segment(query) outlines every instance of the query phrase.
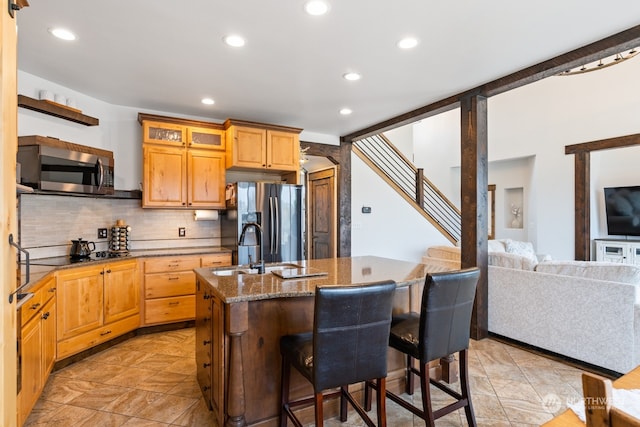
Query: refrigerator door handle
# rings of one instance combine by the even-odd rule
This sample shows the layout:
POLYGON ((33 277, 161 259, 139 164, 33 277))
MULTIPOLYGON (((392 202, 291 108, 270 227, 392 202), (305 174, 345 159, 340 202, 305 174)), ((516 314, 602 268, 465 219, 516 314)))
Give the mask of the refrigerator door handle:
POLYGON ((278 254, 280 247, 280 232, 279 205, 280 201, 279 199, 274 197, 275 217, 275 225, 274 232, 275 236, 274 253, 278 254))
POLYGON ((274 220, 274 210, 275 212, 274 205, 274 198, 270 196, 269 198, 270 224, 269 230, 270 242, 270 249, 269 247, 270 254, 274 254, 274 231, 275 227, 274 220))

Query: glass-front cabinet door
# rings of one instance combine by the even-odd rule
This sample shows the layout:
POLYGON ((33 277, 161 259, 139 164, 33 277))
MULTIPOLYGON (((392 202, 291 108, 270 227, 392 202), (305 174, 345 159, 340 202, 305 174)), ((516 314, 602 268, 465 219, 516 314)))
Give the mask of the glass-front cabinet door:
POLYGON ((150 143, 177 146, 185 146, 187 139, 187 127, 170 123, 153 122, 151 121, 143 121, 143 143, 150 143))
POLYGON ((197 148, 221 150, 225 150, 225 133, 223 129, 219 129, 200 127, 188 127, 188 146, 192 148, 197 148))

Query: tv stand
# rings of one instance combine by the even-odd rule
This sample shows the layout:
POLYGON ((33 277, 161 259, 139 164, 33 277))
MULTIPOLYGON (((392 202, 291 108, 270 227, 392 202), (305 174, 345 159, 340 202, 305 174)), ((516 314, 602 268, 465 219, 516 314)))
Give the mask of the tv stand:
POLYGON ((596 261, 601 261, 614 262, 626 264, 640 265, 640 240, 624 240, 602 239, 596 239, 596 261))

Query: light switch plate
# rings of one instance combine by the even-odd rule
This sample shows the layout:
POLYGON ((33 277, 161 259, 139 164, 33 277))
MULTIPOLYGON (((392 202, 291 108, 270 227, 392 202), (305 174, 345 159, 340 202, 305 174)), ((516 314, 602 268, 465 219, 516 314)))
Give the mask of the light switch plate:
POLYGON ((186 231, 185 227, 179 227, 178 231, 179 237, 185 237, 186 235, 186 231))
POLYGON ((98 237, 99 239, 106 238, 108 237, 107 232, 107 228, 98 228, 98 237))

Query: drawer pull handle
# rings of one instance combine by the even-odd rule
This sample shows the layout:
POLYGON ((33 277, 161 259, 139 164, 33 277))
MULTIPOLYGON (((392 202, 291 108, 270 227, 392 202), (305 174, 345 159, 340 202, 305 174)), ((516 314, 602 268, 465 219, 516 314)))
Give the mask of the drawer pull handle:
POLYGON ((203 343, 204 347, 205 346, 209 344, 211 344, 211 340, 204 340, 203 343))
POLYGON ((37 304, 33 304, 30 308, 30 309, 35 310, 42 304, 38 303, 35 303, 37 304))
POLYGON ((203 368, 207 368, 212 365, 209 363, 204 363, 203 366, 203 368))
POLYGON ((179 305, 180 302, 176 301, 174 302, 169 302, 170 307, 171 306, 174 306, 179 305))
POLYGON ((167 279, 171 281, 175 280, 179 280, 179 277, 170 277, 167 279))
POLYGON ((176 264, 168 264, 168 267, 178 267, 179 265, 179 263, 174 263, 176 264))
POLYGON ((42 319, 47 320, 49 318, 50 314, 50 312, 47 312, 42 315, 42 319))
POLYGON ((109 269, 105 271, 108 273, 109 273, 113 272, 109 269))
POLYGON ((107 331, 101 333, 100 335, 103 336, 110 334, 112 332, 111 330, 107 330, 107 331))
POLYGON ((56 287, 52 287, 54 288, 51 288, 47 291, 51 293, 52 293, 56 291, 56 287))

